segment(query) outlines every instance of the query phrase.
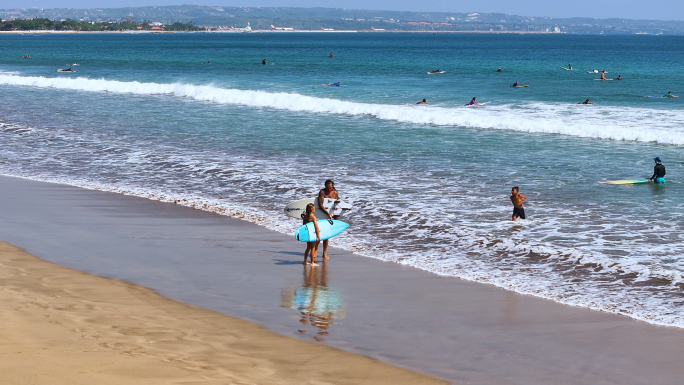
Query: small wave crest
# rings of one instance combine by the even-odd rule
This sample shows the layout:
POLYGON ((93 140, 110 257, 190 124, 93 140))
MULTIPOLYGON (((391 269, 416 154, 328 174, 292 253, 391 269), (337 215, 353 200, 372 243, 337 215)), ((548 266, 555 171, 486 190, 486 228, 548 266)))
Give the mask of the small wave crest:
POLYGON ((212 103, 276 109, 295 112, 357 116, 368 116, 382 120, 413 124, 498 130, 508 130, 531 133, 554 134, 612 140, 622 140, 680 145, 684 143, 684 110, 658 110, 643 108, 604 106, 582 106, 533 102, 522 106, 513 104, 491 105, 476 109, 463 107, 399 105, 357 102, 309 96, 295 93, 273 92, 224 88, 211 85, 198 85, 179 83, 161 83, 80 78, 62 78, 18 76, 0 72, 0 84, 7 85, 46 88, 87 92, 104 92, 137 95, 165 95, 212 103))

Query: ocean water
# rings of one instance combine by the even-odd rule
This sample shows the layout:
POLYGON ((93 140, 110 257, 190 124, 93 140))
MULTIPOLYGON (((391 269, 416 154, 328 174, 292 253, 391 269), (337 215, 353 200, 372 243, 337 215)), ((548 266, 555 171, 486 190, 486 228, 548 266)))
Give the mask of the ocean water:
POLYGON ((409 265, 437 274, 473 280, 567 304, 616 313, 657 324, 684 327, 684 164, 682 149, 684 142, 684 37, 457 34, 230 33, 224 34, 167 34, 3 35, 0 68, 0 173, 168 201, 242 218, 282 233, 291 233, 300 224, 281 211, 292 200, 315 196, 326 179, 334 179, 341 197, 355 205, 348 230, 331 243, 368 257, 409 265), (657 155, 668 168, 666 185, 602 185, 599 180, 649 178, 657 155), (519 185, 529 219, 511 222, 510 187, 519 185), (607 79, 622 75, 623 81, 597 81, 593 69, 607 70, 607 79), (474 96, 486 106, 463 107, 474 96), (55 71, 74 63, 75 74, 55 71), (347 87, 321 87, 340 80, 347 87), (446 70, 444 75, 427 75, 433 69, 446 70), (669 90, 683 98, 662 98, 669 90), (509 88, 515 80, 530 87, 509 88), (576 105, 588 98, 596 105, 576 105), (414 104, 425 97, 429 105, 414 104), (560 69, 571 63, 573 71, 560 69))

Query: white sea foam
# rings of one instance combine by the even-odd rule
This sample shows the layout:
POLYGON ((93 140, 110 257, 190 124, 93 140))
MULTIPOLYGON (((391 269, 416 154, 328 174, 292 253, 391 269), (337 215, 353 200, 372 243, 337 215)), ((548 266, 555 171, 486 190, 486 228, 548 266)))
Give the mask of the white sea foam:
POLYGON ((165 95, 212 103, 276 109, 289 111, 356 116, 368 116, 384 120, 417 124, 463 127, 481 129, 508 130, 532 133, 559 134, 579 137, 648 142, 679 145, 684 144, 684 110, 658 110, 632 107, 584 106, 541 103, 531 103, 523 106, 505 105, 490 105, 477 109, 458 107, 423 106, 364 103, 308 96, 294 93, 270 92, 254 90, 229 89, 208 85, 199 85, 106 80, 106 79, 16 76, 0 73, 0 84, 90 92, 103 92, 140 95, 165 95))

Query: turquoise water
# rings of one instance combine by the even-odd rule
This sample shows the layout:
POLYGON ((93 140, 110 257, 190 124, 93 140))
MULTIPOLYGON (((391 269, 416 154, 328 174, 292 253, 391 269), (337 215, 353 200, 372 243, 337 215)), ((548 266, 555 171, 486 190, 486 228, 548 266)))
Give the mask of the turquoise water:
POLYGON ((166 200, 242 218, 290 234, 300 223, 282 214, 282 208, 291 201, 315 195, 325 179, 334 179, 342 199, 355 203, 349 229, 332 243, 366 256, 409 265, 443 275, 475 280, 573 305, 613 312, 656 323, 683 327, 682 307, 684 190, 683 185, 684 105, 681 98, 661 98, 668 91, 681 95, 684 37, 440 34, 226 33, 218 34, 100 34, 3 36, 0 84, 4 104, 0 105, 0 173, 166 200), (597 180, 649 178, 655 156, 661 156, 668 172, 666 185, 607 186, 597 180), (530 199, 525 204, 528 220, 511 223, 510 187, 514 186, 530 199), (593 69, 607 70, 607 79, 622 75, 623 81, 597 81, 593 69), (76 73, 56 73, 56 69, 75 63, 76 73), (463 107, 474 96, 486 106, 463 107), (531 85, 527 88, 509 88, 514 81, 531 85), (339 80, 347 87, 320 87, 339 80), (444 75, 427 75, 433 69, 446 70, 444 75), (596 105, 575 105, 588 98, 596 105), (425 97, 429 105, 414 105, 425 97))

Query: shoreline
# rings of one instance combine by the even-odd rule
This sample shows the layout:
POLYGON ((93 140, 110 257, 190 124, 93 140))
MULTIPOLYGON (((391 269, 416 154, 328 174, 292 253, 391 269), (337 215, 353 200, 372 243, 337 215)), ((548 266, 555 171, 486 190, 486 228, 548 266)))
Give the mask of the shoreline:
POLYGON ((96 276, 49 263, 27 253, 15 246, 0 241, 0 276, 3 284, 0 293, 0 330, 3 380, 17 383, 48 384, 132 384, 215 383, 222 380, 232 383, 296 384, 324 382, 334 384, 443 384, 447 382, 426 375, 395 367, 367 357, 344 352, 338 349, 278 335, 252 323, 164 298, 147 288, 121 281, 96 276))
POLYGON ((682 329, 655 326, 621 316, 558 304, 544 299, 509 292, 487 285, 439 276, 402 265, 360 257, 343 250, 333 249, 330 260, 312 273, 301 265, 302 246, 290 237, 235 219, 176 205, 129 196, 3 176, 0 180, 0 238, 26 248, 30 253, 60 265, 145 286, 168 298, 257 323, 279 334, 320 343, 453 381, 477 384, 519 383, 532 384, 671 384, 684 375, 678 359, 684 352, 682 329))

